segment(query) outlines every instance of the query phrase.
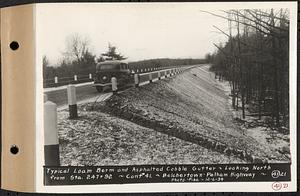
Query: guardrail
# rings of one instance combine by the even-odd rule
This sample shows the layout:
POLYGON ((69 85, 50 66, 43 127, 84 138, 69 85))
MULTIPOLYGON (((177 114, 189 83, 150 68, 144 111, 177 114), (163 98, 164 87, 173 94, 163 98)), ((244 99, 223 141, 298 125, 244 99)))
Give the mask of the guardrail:
MULTIPOLYGON (((43 83, 43 87, 45 88, 56 87, 62 86, 70 84, 75 84, 88 82, 92 82, 93 80, 93 75, 94 74, 90 73, 87 75, 75 75, 71 77, 61 77, 55 76, 54 78, 50 78, 44 79, 43 83)), ((154 73, 153 78, 157 78, 160 77, 156 75, 161 72, 163 76, 163 72, 166 70, 181 69, 179 68, 162 67, 158 68, 142 68, 136 69, 138 68, 132 69, 131 68, 132 73, 139 74, 143 74, 154 73)), ((166 74, 170 74, 169 72, 166 74)))
POLYGON ((87 75, 75 75, 72 77, 59 77, 55 76, 54 78, 48 79, 44 79, 43 84, 44 88, 57 87, 66 85, 71 84, 75 84, 89 82, 93 81, 93 76, 91 73, 87 75))
POLYGON ((141 86, 148 83, 152 83, 153 81, 160 80, 163 78, 171 77, 172 76, 180 73, 189 68, 194 67, 192 66, 188 67, 180 68, 174 68, 162 70, 150 72, 138 74, 138 73, 134 75, 134 81, 135 87, 141 86))
MULTIPOLYGON (((87 75, 75 75, 71 77, 60 77, 56 76, 53 78, 44 79, 43 83, 43 87, 45 88, 56 87, 62 86, 70 84, 75 84, 89 82, 93 81, 93 74, 91 73, 87 75)), ((144 68, 140 69, 133 69, 131 70, 135 73, 144 73, 154 71, 159 69, 157 68, 144 68)))

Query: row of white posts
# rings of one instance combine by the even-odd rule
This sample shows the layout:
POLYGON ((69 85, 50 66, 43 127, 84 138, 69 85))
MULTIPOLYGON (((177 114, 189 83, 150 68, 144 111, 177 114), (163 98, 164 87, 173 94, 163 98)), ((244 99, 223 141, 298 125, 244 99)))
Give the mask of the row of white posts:
POLYGON ((141 70, 137 69, 136 70, 137 74, 138 72, 149 71, 154 71, 159 69, 157 68, 147 68, 143 69, 139 69, 141 70))
MULTIPOLYGON (((54 78, 54 83, 57 84, 58 83, 58 79, 59 79, 56 75, 54 78)), ((78 76, 76 75, 74 75, 74 81, 78 81, 78 76)), ((89 74, 89 79, 92 79, 92 74, 89 74)))
MULTIPOLYGON (((141 70, 137 69, 136 70, 137 73, 145 71, 154 71, 159 69, 157 68, 146 68, 144 69, 139 69, 141 70)), ((59 79, 56 75, 54 78, 54 83, 57 84, 59 80, 59 79)), ((78 76, 76 75, 74 75, 74 81, 78 81, 78 76)), ((92 75, 90 72, 89 77, 89 79, 92 79, 92 75)))
MULTIPOLYGON (((148 68, 144 69, 144 71, 154 71, 158 69, 156 68, 148 68)), ((59 79, 56 75, 54 78, 54 83, 57 84, 59 80, 59 79)), ((76 75, 74 75, 74 81, 78 81, 78 76, 76 75)), ((89 77, 89 79, 92 79, 92 75, 90 72, 89 77)), ((136 72, 138 73, 139 71, 137 68, 136 72)), ((141 69, 140 72, 143 72, 143 69, 141 69)))
MULTIPOLYGON (((165 73, 162 77, 161 75, 161 71, 158 71, 156 72, 145 73, 141 74, 142 75, 149 75, 149 82, 151 83, 153 82, 153 78, 152 74, 155 73, 157 73, 158 77, 156 78, 159 80, 164 76, 166 79, 168 76, 168 73, 167 75, 165 70, 165 73)), ((140 78, 140 74, 134 74, 134 81, 135 87, 138 87, 140 83, 140 78)), ((180 69, 176 69, 174 70, 170 73, 169 74, 171 76, 175 75, 183 71, 180 69)), ((171 68, 170 70, 172 70, 171 68)))
MULTIPOLYGON (((54 103, 48 100, 46 93, 44 96, 44 136, 45 140, 44 145, 44 150, 45 166, 60 166, 59 151, 58 131, 57 126, 57 105, 54 103)), ((78 118, 77 104, 76 99, 76 89, 75 85, 68 85, 67 89, 67 93, 69 110, 69 118, 74 119, 78 118)), ((117 80, 114 76, 111 79, 112 89, 112 93, 116 93, 118 89, 117 86, 117 80)), ((134 74, 134 78, 135 86, 138 87, 139 85, 139 74, 134 74)), ((149 82, 152 83, 152 73, 149 73, 149 82)), ((158 80, 162 79, 161 78, 160 72, 158 72, 158 80)), ((174 75, 177 73, 170 73, 170 75, 174 75)), ((77 80, 76 74, 73 78, 77 80)), ((169 77, 166 73, 164 77, 169 77)), ((179 73, 180 71, 176 71, 179 73)))
MULTIPOLYGON (((146 68, 144 69, 139 69, 141 70, 137 69, 136 68, 136 73, 142 72, 145 71, 155 71, 159 69, 157 68, 146 68)), ((54 83, 57 84, 59 79, 56 75, 54 78, 54 83)), ((78 81, 78 76, 76 75, 74 75, 74 81, 78 81)), ((92 75, 90 72, 89 77, 89 79, 92 79, 92 75)))
MULTIPOLYGON (((136 68, 136 73, 142 72, 145 71, 155 71, 159 69, 157 68, 146 68, 144 69, 139 69, 141 70, 137 69, 136 68)), ((54 78, 54 83, 57 84, 59 80, 59 79, 56 75, 54 78)), ((78 76, 76 75, 74 75, 74 81, 78 81, 78 76)), ((89 77, 89 79, 92 79, 92 75, 90 72, 89 77)))

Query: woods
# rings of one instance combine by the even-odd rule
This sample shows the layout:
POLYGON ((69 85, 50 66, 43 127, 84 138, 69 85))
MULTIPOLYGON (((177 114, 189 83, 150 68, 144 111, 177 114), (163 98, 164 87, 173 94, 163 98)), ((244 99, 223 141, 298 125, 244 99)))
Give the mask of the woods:
POLYGON ((212 63, 211 70, 215 72, 215 77, 220 80, 229 80, 231 88, 232 107, 236 110, 242 110, 242 119, 245 119, 247 110, 249 114, 246 115, 256 116, 259 120, 265 117, 270 120, 272 125, 279 127, 280 126, 288 127, 289 111, 289 10, 285 9, 280 9, 276 10, 272 9, 266 10, 247 9, 245 10, 236 10, 222 11, 223 15, 219 15, 212 13, 208 13, 224 19, 228 22, 228 32, 213 26, 220 32, 229 38, 225 44, 214 44, 218 50, 213 54, 206 55, 206 59, 212 63))
MULTIPOLYGON (((66 39, 66 50, 62 53, 63 59, 55 66, 51 65, 47 57, 48 56, 43 56, 43 77, 45 81, 48 80, 54 81, 54 77, 65 78, 71 78, 75 75, 80 75, 78 76, 93 74, 96 72, 96 64, 103 61, 108 60, 125 60, 128 58, 123 55, 119 53, 117 47, 108 42, 108 46, 107 51, 100 53, 99 51, 99 55, 93 54, 90 49, 90 43, 89 39, 78 34, 70 34, 66 39)), ((129 66, 134 69, 156 68, 182 65, 188 65, 205 63, 206 61, 203 59, 194 59, 190 58, 182 59, 178 59, 161 58, 157 59, 151 59, 132 62, 129 62, 129 66)))

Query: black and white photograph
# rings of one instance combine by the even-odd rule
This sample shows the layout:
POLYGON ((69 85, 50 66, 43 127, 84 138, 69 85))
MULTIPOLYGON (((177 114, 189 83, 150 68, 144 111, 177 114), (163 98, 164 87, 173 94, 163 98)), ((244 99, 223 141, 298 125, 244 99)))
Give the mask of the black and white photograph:
MULTIPOLYGON (((124 172, 138 170, 145 173, 125 175, 119 183, 126 183, 126 180, 146 183, 154 178, 149 172, 161 171, 171 172, 193 170, 199 172, 188 177, 175 175, 167 178, 172 182, 223 182, 222 178, 230 177, 237 181, 250 181, 257 178, 259 182, 265 180, 271 172, 269 181, 286 181, 280 179, 291 175, 289 168, 284 176, 280 170, 268 170, 268 164, 287 165, 293 164, 292 159, 291 141, 295 139, 295 121, 291 126, 291 116, 295 118, 295 105, 291 105, 291 96, 296 96, 294 87, 290 82, 295 75, 291 66, 291 40, 291 10, 283 4, 256 6, 211 6, 199 3, 123 3, 75 4, 43 4, 38 7, 37 36, 38 54, 42 64, 44 146, 43 165, 50 180, 64 180, 50 175, 56 172, 67 173, 71 171, 80 175, 68 179, 84 185, 81 174, 89 173, 89 167, 121 166, 124 172), (228 171, 205 173, 204 180, 197 180, 201 166, 210 167, 225 165, 222 169, 228 171), (266 169, 266 173, 259 177, 254 174, 239 172, 245 167, 266 169), (47 168, 47 166, 61 167, 59 169, 47 168)), ((101 178, 112 178, 108 175, 104 177, 88 175, 85 180, 101 178)), ((158 173, 155 177, 171 175, 158 173)))

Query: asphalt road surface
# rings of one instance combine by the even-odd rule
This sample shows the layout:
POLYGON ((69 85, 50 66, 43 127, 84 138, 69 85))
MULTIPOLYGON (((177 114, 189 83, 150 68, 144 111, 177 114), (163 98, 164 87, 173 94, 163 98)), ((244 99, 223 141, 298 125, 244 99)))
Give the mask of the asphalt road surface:
MULTIPOLYGON (((95 98, 95 100, 101 95, 108 94, 106 93, 101 93, 97 92, 96 88, 92 86, 92 84, 85 84, 77 86, 76 87, 76 98, 77 102, 78 102, 89 99, 95 98)), ((44 92, 47 96, 48 100, 49 100, 57 104, 58 107, 65 106, 68 104, 67 93, 67 87, 65 86, 66 87, 61 87, 56 90, 57 89, 51 89, 51 91, 45 90, 45 92, 44 92)))
MULTIPOLYGON (((100 101, 104 100, 109 97, 113 93, 99 93, 93 85, 93 81, 88 83, 76 84, 76 99, 77 103, 91 102, 96 101, 100 101)), ((58 108, 63 108, 68 105, 67 92, 67 86, 62 86, 58 87, 50 88, 45 88, 44 90, 44 94, 46 94, 48 99, 49 100, 57 104, 58 108)), ((145 82, 138 84, 141 86, 149 83, 149 81, 145 82)), ((195 66, 186 67, 186 69, 191 68, 196 66, 194 65, 195 66)))

